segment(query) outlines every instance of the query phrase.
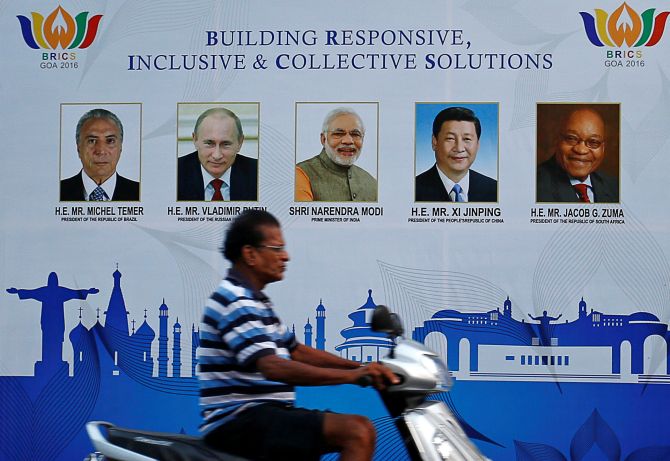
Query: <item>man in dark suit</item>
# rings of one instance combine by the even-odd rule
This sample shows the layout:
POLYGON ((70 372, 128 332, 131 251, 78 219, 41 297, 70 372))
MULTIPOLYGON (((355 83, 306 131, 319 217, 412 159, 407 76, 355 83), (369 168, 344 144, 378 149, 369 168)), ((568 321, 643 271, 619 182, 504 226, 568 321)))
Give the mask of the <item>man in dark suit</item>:
POLYGON ((223 200, 242 201, 256 201, 258 182, 258 160, 239 154, 244 138, 241 122, 235 113, 225 108, 212 108, 202 113, 198 118, 192 135, 196 151, 178 159, 178 176, 177 199, 195 201, 219 201, 223 200))
POLYGON ((123 177, 116 172, 116 167, 121 156, 123 137, 123 127, 121 122, 115 114, 105 109, 97 108, 87 112, 79 119, 76 130, 77 151, 82 164, 82 170, 77 174, 71 177, 60 181, 60 201, 138 201, 140 193, 139 183, 123 177))
POLYGON ((546 202, 619 203, 619 189, 618 180, 597 170, 605 157, 605 124, 600 114, 592 108, 584 107, 572 111, 561 123, 561 129, 556 139, 555 154, 537 167, 537 202, 546 202))
POLYGON ((481 124, 474 112, 469 109, 461 107, 450 107, 441 111, 434 119, 432 133, 432 148, 435 153, 436 162, 433 167, 417 176, 415 183, 415 200, 434 202, 442 201, 457 202, 497 202, 497 181, 470 169, 476 158, 481 132, 481 124))

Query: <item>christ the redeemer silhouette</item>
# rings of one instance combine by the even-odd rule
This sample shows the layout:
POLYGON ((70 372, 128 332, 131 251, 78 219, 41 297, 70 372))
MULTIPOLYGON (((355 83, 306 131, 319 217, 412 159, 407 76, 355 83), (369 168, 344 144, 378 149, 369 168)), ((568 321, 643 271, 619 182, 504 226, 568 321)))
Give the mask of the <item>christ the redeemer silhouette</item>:
POLYGON ((42 374, 51 374, 67 363, 62 360, 62 351, 64 339, 65 324, 64 319, 64 302, 75 299, 86 299, 89 294, 95 294, 99 292, 98 288, 80 289, 73 289, 59 286, 58 277, 55 272, 50 272, 46 286, 33 289, 26 289, 8 288, 7 292, 11 294, 17 294, 20 300, 32 299, 42 303, 41 314, 42 348, 42 360, 35 363, 35 375, 42 374))

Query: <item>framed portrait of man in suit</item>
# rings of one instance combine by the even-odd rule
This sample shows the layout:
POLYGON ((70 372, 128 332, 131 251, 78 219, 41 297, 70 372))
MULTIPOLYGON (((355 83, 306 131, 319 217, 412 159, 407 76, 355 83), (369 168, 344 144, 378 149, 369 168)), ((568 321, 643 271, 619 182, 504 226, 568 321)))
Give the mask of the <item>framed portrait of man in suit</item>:
POLYGON ((176 200, 181 201, 245 201, 254 202, 259 200, 259 103, 253 102, 223 103, 179 103, 177 119, 177 189, 176 200))
POLYGON ((142 105, 138 103, 61 103, 60 170, 59 197, 61 201, 140 201, 142 105))
POLYGON ((620 202, 619 185, 619 154, 620 106, 615 103, 537 103, 536 202, 541 203, 616 203, 620 202))
POLYGON ((498 103, 416 103, 415 108, 415 202, 498 202, 498 171, 499 147, 498 103))

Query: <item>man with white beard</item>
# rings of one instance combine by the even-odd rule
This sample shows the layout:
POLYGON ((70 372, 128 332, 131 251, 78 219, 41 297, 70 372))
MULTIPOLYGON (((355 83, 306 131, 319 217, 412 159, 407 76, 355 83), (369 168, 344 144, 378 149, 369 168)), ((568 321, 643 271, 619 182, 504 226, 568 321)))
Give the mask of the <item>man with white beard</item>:
POLYGON ((349 108, 337 108, 328 113, 324 121, 320 135, 320 140, 323 147, 322 151, 314 157, 299 163, 296 168, 296 178, 295 201, 318 201, 341 202, 347 201, 370 202, 377 202, 377 180, 366 171, 354 164, 361 154, 365 134, 365 130, 362 120, 355 111, 349 108))

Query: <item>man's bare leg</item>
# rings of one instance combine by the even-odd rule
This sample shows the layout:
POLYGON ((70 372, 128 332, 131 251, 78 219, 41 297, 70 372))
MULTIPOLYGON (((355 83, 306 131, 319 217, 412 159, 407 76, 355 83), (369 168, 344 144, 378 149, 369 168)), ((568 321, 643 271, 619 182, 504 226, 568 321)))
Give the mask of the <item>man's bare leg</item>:
POLYGON ((338 449, 340 453, 340 461, 368 461, 372 460, 375 448, 376 431, 373 425, 368 418, 362 416, 326 413, 324 416, 324 429, 323 427, 325 441, 331 446, 338 449))

